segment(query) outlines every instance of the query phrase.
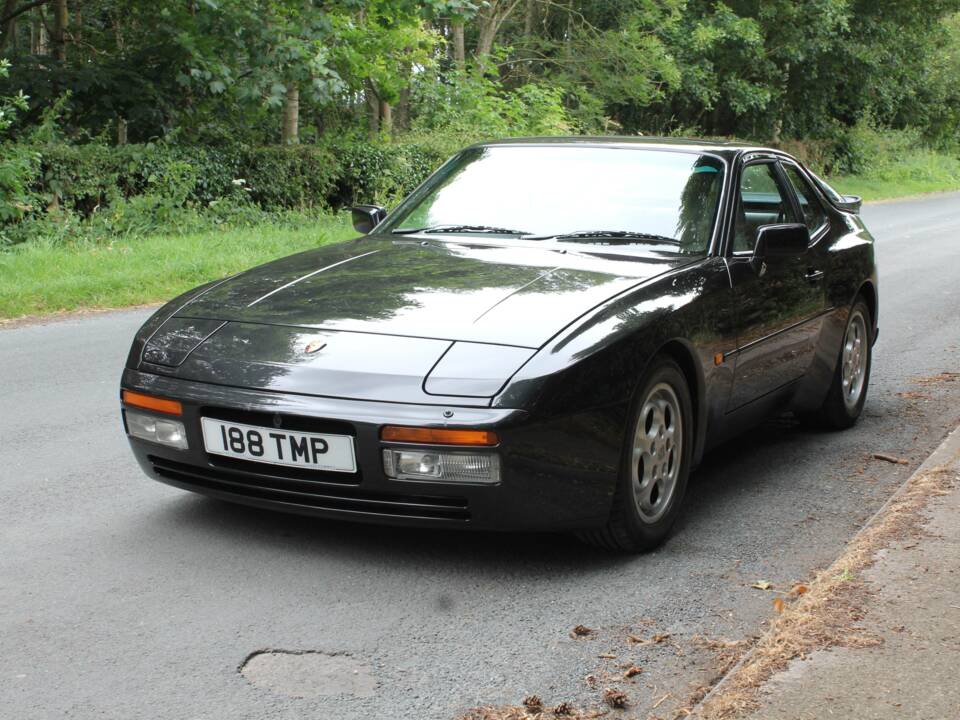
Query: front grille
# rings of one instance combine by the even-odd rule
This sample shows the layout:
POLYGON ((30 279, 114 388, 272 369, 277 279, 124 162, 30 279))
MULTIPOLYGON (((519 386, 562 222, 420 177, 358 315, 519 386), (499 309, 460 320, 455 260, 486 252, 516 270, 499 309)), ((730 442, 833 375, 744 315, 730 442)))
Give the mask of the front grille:
POLYGON ((205 467, 185 464, 150 455, 149 459, 157 476, 200 490, 207 490, 271 502, 292 507, 310 508, 356 514, 409 518, 470 520, 467 499, 458 497, 366 493, 355 487, 315 480, 308 480, 264 474, 259 470, 255 473, 220 465, 205 467))

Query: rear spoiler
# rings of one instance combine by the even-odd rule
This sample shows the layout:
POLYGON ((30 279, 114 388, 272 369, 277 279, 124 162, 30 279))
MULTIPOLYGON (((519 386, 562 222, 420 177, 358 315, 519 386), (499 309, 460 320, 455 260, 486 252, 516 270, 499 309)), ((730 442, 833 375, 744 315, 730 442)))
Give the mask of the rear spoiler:
POLYGON ((842 211, 857 214, 860 212, 862 204, 862 197, 854 195, 842 195, 816 174, 808 170, 809 175, 814 179, 819 186, 822 192, 828 197, 832 204, 842 211))
POLYGON ((862 204, 862 197, 855 195, 843 195, 839 201, 835 201, 835 204, 840 210, 856 214, 860 212, 862 204))

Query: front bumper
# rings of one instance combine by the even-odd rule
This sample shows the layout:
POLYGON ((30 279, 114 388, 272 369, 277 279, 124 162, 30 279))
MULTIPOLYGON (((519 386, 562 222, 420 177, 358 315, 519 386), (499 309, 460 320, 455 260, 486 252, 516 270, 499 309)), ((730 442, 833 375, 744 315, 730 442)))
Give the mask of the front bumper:
POLYGON ((121 388, 181 400, 189 450, 179 450, 130 437, 131 450, 148 476, 173 486, 248 505, 327 518, 396 525, 456 527, 495 530, 565 530, 598 527, 606 521, 616 483, 623 411, 609 408, 536 421, 522 410, 433 406, 346 400, 233 388, 174 379, 126 369, 121 388), (382 425, 396 425, 495 429, 500 437, 501 481, 495 485, 403 481, 387 478, 382 467, 382 448, 396 445, 379 439, 382 425), (239 461, 208 454, 203 447, 199 418, 205 415, 268 426, 278 420, 284 428, 351 434, 355 439, 358 470, 356 474, 328 473, 239 461))

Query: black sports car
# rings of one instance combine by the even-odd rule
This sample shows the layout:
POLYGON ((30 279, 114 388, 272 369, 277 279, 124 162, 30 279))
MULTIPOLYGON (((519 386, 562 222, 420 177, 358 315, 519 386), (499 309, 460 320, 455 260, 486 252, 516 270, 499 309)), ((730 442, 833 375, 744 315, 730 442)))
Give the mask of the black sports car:
POLYGON ((877 286, 873 241, 858 216, 859 198, 841 196, 784 152, 745 145, 669 140, 576 138, 515 140, 470 146, 446 163, 391 213, 373 205, 354 208, 354 225, 366 237, 297 254, 188 292, 157 311, 136 335, 122 378, 122 416, 134 454, 148 475, 172 485, 241 503, 332 518, 464 528, 576 530, 587 540, 615 549, 642 550, 662 541, 678 514, 689 474, 709 448, 772 413, 788 410, 832 428, 852 426, 864 406, 877 327, 877 286))

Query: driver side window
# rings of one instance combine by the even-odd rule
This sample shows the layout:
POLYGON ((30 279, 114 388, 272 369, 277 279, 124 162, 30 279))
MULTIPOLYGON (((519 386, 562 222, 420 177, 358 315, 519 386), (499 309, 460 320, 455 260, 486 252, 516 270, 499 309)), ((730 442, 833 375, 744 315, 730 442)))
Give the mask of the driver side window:
POLYGON ((770 224, 797 222, 793 206, 779 184, 773 162, 762 162, 745 166, 741 173, 734 227, 733 252, 752 251, 755 246, 758 227, 770 224))

